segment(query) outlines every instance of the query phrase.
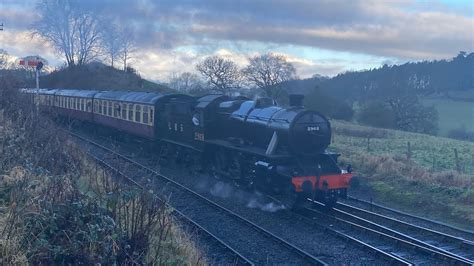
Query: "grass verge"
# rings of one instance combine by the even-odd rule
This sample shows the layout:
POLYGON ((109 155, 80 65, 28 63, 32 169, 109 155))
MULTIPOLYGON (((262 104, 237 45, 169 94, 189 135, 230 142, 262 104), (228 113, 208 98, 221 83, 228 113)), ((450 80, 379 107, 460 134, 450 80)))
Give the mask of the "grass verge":
POLYGON ((148 191, 141 191, 124 184, 96 165, 64 134, 59 131, 47 118, 38 115, 27 99, 18 94, 15 88, 20 86, 15 80, 0 76, 0 264, 194 264, 201 265, 206 263, 205 257, 169 214, 170 210, 148 191))
POLYGON ((359 177, 359 186, 351 187, 351 193, 355 196, 371 199, 389 206, 408 211, 423 216, 436 219, 470 229, 474 229, 474 171, 473 167, 474 143, 459 141, 412 133, 366 127, 338 121, 332 121, 334 133, 334 138, 331 147, 342 154, 341 160, 342 164, 352 164, 359 177), (453 149, 458 150, 458 164, 461 171, 452 170, 457 168, 453 149), (436 161, 434 168, 432 161, 436 161), (411 142, 408 150, 408 142, 411 142))

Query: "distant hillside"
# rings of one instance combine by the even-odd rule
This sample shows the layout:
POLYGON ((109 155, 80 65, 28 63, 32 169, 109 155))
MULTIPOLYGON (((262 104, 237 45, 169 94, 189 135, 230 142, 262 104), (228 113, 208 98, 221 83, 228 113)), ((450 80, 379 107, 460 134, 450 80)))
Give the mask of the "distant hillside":
POLYGON ((462 51, 459 55, 449 60, 443 60, 427 61, 390 66, 386 65, 379 68, 365 71, 351 72, 340 74, 330 79, 318 77, 302 80, 298 80, 287 82, 285 86, 289 92, 307 93, 317 85, 326 93, 334 97, 341 98, 351 102, 361 99, 383 98, 392 94, 395 94, 405 90, 412 90, 416 91, 418 95, 425 96, 429 95, 434 96, 464 97, 464 95, 470 95, 469 91, 474 89, 474 53, 468 54, 462 51))
POLYGON ((73 68, 67 68, 57 71, 55 71, 48 75, 41 77, 40 84, 42 88, 56 88, 79 89, 113 90, 137 91, 158 92, 167 92, 172 91, 170 88, 144 79, 132 69, 124 71, 96 62, 83 66, 77 66, 73 68))

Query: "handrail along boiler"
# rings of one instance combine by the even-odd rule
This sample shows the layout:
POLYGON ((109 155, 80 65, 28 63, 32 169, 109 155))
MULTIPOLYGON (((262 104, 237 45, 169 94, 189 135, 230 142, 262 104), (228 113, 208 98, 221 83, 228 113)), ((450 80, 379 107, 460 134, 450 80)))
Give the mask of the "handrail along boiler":
POLYGON ((308 198, 319 200, 330 206, 336 202, 339 197, 346 197, 352 173, 349 166, 347 171, 339 168, 337 161, 340 154, 327 151, 331 138, 331 123, 320 113, 305 109, 302 104, 303 95, 290 95, 290 107, 277 106, 273 99, 263 98, 253 100, 240 96, 208 95, 197 98, 182 94, 168 94, 137 92, 46 89, 23 89, 22 92, 31 96, 41 109, 52 114, 79 120, 115 129, 137 137, 148 139, 158 144, 161 150, 165 149, 167 158, 173 157, 177 160, 198 165, 219 177, 225 177, 241 185, 253 187, 291 204, 304 202, 308 198))

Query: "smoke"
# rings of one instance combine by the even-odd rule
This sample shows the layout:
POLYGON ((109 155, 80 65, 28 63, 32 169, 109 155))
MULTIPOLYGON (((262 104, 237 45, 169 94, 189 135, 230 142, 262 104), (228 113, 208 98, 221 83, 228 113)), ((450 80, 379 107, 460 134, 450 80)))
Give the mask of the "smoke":
POLYGON ((235 188, 232 185, 219 181, 211 187, 210 193, 214 196, 224 198, 228 198, 236 194, 235 188))
POLYGON ((267 212, 275 212, 286 208, 283 204, 277 203, 260 193, 256 192, 252 192, 246 191, 237 187, 232 184, 221 181, 217 181, 209 178, 203 178, 197 185, 197 189, 203 192, 208 192, 212 195, 216 197, 228 199, 232 199, 236 204, 240 204, 247 207, 247 208, 256 209, 267 212))
POLYGON ((284 205, 273 202, 263 203, 253 198, 251 199, 250 199, 246 206, 249 208, 257 208, 263 211, 270 212, 274 212, 285 209, 287 208, 284 205))

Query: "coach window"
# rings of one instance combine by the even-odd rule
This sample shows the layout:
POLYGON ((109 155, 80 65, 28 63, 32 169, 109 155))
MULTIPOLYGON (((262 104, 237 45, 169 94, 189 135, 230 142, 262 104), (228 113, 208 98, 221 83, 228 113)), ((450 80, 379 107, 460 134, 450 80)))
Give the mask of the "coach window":
POLYGON ((139 105, 135 105, 135 122, 141 122, 141 106, 139 105))
POLYGON ((148 122, 148 106, 143 106, 143 123, 147 124, 148 122))
POLYGON ((68 102, 69 103, 69 107, 67 108, 72 109, 73 109, 73 98, 70 98, 68 102))
POLYGON ((127 119, 126 114, 127 116, 127 104, 123 103, 121 105, 121 109, 122 113, 121 118, 126 120, 127 119))
POLYGON ((152 126, 153 124, 154 110, 154 109, 152 106, 150 109, 150 120, 149 122, 152 126))
POLYGON ((114 103, 114 117, 119 118, 120 110, 120 105, 118 103, 114 103))
POLYGON ((108 105, 108 116, 112 116, 113 115, 112 108, 112 102, 111 101, 107 101, 108 105))
POLYGON ((89 100, 87 100, 87 110, 88 112, 92 112, 92 102, 89 98, 89 100))
POLYGON ((128 120, 132 121, 133 119, 133 106, 132 104, 128 104, 128 120))

